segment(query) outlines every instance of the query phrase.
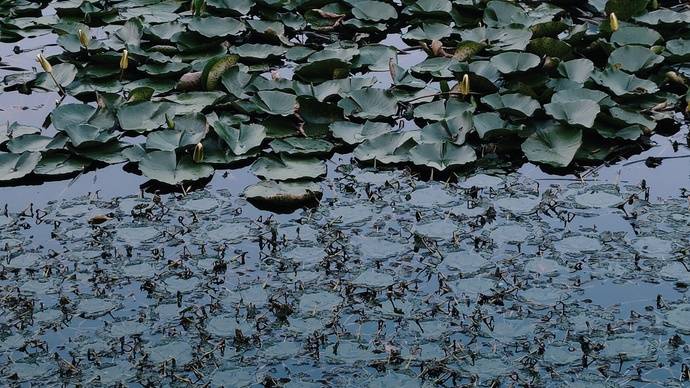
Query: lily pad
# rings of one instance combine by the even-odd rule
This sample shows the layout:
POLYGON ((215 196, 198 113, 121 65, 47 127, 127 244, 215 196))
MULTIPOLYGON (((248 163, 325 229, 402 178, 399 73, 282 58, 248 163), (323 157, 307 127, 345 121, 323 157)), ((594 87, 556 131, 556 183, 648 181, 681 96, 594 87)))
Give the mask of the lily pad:
POLYGON ((146 154, 139 163, 139 167, 143 174, 147 177, 166 184, 175 185, 179 184, 185 181, 193 181, 204 178, 210 177, 214 171, 213 167, 200 163, 196 163, 186 156, 179 158, 174 151, 153 151, 146 154))

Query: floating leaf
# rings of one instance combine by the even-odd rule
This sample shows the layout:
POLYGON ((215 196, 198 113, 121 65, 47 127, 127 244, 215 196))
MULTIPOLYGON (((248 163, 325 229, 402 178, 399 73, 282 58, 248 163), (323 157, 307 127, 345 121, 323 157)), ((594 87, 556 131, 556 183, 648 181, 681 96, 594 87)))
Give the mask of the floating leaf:
POLYGON ((560 63, 558 67, 558 72, 565 77, 575 82, 582 83, 588 80, 594 69, 593 63, 588 59, 575 59, 569 61, 560 63))
POLYGON ((397 102, 390 92, 379 89, 371 88, 367 89, 351 91, 347 97, 338 102, 338 106, 342 108, 346 115, 364 119, 389 118, 393 116, 397 113, 397 102))
POLYGON ((41 154, 37 152, 25 152, 21 154, 7 153, 0 153, 0 181, 6 182, 22 178, 31 173, 38 164, 41 159, 41 154))
POLYGON ((79 125, 67 127, 65 132, 69 138, 72 145, 76 147, 86 147, 93 146, 109 142, 120 136, 115 131, 105 130, 89 124, 79 124, 79 125))
POLYGON ((360 143, 368 139, 374 138, 380 135, 391 131, 390 125, 381 122, 367 121, 363 124, 345 121, 339 121, 331 124, 330 127, 334 137, 341 139, 347 143, 352 145, 360 143))
POLYGON ((467 145, 459 146, 455 144, 446 142, 440 143, 421 143, 410 149, 410 161, 417 165, 428 166, 432 167, 440 171, 470 163, 476 160, 476 154, 473 148, 467 145))
POLYGON ((541 107, 538 101, 528 96, 517 93, 507 94, 503 94, 495 93, 482 98, 481 101, 493 108, 497 110, 525 116, 529 116, 533 115, 535 111, 541 107))
POLYGON ((600 111, 599 104, 591 100, 585 99, 587 100, 579 100, 560 102, 554 102, 544 105, 544 108, 547 114, 558 120, 563 121, 566 123, 578 125, 588 128, 592 127, 595 119, 600 111))
POLYGON ((143 156, 139 163, 139 168, 144 175, 149 178, 157 181, 171 185, 176 185, 186 181, 193 181, 213 176, 214 168, 205 164, 193 162, 190 157, 184 157, 178 158, 174 151, 152 151, 143 156))
POLYGON ((40 175, 67 175, 83 171, 92 163, 86 159, 78 157, 66 152, 50 152, 43 156, 34 169, 34 173, 40 175))
POLYGON ((367 0, 361 0, 363 1, 358 1, 353 4, 352 13, 356 18, 364 20, 375 21, 387 20, 396 18, 398 16, 394 7, 384 2, 367 0))
POLYGON ((160 128, 166 125, 166 116, 173 117, 176 111, 176 107, 173 103, 163 102, 142 101, 144 102, 128 103, 120 107, 117 113, 117 117, 121 128, 126 131, 146 132, 160 128))
POLYGON ((542 163, 557 167, 565 167, 570 164, 582 143, 582 132, 580 129, 568 127, 551 122, 546 122, 538 127, 536 131, 527 139, 523 142, 521 148, 529 160, 535 162, 542 163))
POLYGON ((649 47, 654 45, 663 39, 661 35, 656 31, 647 27, 629 26, 625 26, 620 28, 611 35, 610 42, 619 46, 636 45, 640 45, 649 47))
POLYGON ((276 153, 281 153, 302 155, 323 154, 329 153, 333 149, 334 145, 326 140, 309 138, 288 137, 288 138, 273 140, 270 144, 271 149, 276 153))
POLYGON ((594 72, 591 77, 594 82, 606 88, 618 96, 637 95, 652 93, 656 92, 658 88, 654 82, 636 77, 621 70, 608 69, 601 72, 594 72))
POLYGON ((297 106, 297 98, 295 95, 278 91, 259 91, 253 101, 254 101, 258 108, 267 113, 273 115, 287 116, 295 113, 297 106))
POLYGON ((257 124, 241 124, 237 127, 228 125, 227 123, 221 121, 217 121, 213 124, 213 128, 220 138, 223 139, 230 149, 235 155, 242 155, 247 153, 251 150, 261 145, 266 137, 266 128, 257 124))
POLYGON ((283 154, 278 155, 272 155, 261 157, 254 162, 251 167, 251 171, 258 176, 266 179, 275 180, 291 180, 308 178, 315 179, 326 174, 327 171, 325 163, 317 159, 291 156, 283 154))
POLYGON ((654 67, 664 61, 664 57, 656 54, 651 49, 644 47, 631 45, 618 48, 611 53, 609 59, 609 64, 613 66, 618 66, 622 69, 629 72, 636 72, 654 67))

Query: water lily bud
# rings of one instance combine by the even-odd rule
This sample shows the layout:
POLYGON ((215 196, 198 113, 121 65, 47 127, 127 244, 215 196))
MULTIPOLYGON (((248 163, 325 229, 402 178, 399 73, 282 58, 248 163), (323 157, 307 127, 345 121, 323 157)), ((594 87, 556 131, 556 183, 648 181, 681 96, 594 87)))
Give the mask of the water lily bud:
POLYGON ((166 112, 165 116, 166 124, 168 128, 169 129, 173 129, 175 128, 175 124, 173 120, 169 117, 169 116, 166 112))
POLYGON ((205 0, 192 0, 191 5, 191 11, 194 16, 197 16, 201 15, 205 5, 205 0))
POLYGON ((38 54, 37 57, 37 62, 40 63, 43 69, 46 73, 52 73, 52 66, 42 54, 38 54))
POLYGON ((124 49, 126 50, 123 50, 122 55, 120 61, 120 69, 122 70, 126 70, 128 67, 129 62, 128 55, 128 50, 124 49))
POLYGON ((684 85, 686 84, 685 79, 673 71, 668 71, 665 75, 668 82, 674 83, 680 85, 684 85))
POLYGON ((616 15, 612 12, 609 16, 610 27, 611 31, 617 31, 619 28, 619 23, 616 15))
POLYGON ((395 80, 397 75, 397 68, 396 66, 397 64, 394 58, 389 58, 388 67, 389 65, 389 72, 391 76, 392 79, 395 80))
POLYGON ((89 42, 90 42, 90 38, 87 33, 80 29, 78 31, 78 35, 80 43, 84 48, 88 48, 89 42))
POLYGON ((193 160, 195 163, 199 163, 203 161, 204 157, 204 148, 202 144, 203 143, 197 143, 194 149, 193 156, 193 160))
POLYGON ((459 87, 459 89, 460 93, 464 96, 470 94, 470 82, 468 74, 464 74, 462 81, 459 87))

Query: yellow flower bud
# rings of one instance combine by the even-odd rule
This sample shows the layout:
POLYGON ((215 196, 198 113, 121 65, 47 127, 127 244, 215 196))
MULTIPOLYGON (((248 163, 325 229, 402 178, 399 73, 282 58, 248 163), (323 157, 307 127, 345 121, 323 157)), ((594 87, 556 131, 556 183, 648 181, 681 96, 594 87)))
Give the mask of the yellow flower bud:
POLYGON ((88 48, 90 40, 90 38, 87 33, 80 29, 78 31, 78 35, 81 46, 85 48, 88 48))
POLYGON ((175 128, 175 124, 173 120, 169 117, 167 113, 165 114, 165 118, 168 129, 173 129, 175 128))
POLYGON ((460 93, 464 96, 466 96, 471 93, 470 92, 470 84, 469 75, 465 74, 463 77, 461 84, 459 85, 459 89, 460 93))
POLYGON ((619 28, 619 23, 616 15, 612 12, 609 16, 609 22, 611 31, 617 31, 619 28))
POLYGON ((129 62, 128 55, 128 50, 124 49, 126 50, 123 50, 122 55, 120 61, 120 69, 122 70, 126 70, 128 67, 129 62))
POLYGON ((38 54, 37 57, 37 62, 40 63, 43 69, 46 73, 52 73, 52 68, 51 64, 48 61, 42 54, 38 54))
POLYGON ((204 148, 202 144, 203 143, 197 143, 194 149, 193 156, 193 161, 196 163, 200 163, 203 161, 204 157, 204 148))

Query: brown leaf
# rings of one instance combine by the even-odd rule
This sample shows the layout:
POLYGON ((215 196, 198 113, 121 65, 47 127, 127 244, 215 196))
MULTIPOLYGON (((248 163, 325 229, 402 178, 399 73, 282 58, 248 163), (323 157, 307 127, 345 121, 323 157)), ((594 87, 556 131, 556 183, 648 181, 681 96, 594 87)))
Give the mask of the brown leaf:
POLYGON ((320 15, 321 17, 331 19, 338 19, 344 17, 345 15, 331 12, 327 12, 320 9, 315 9, 312 11, 314 11, 320 15))
POLYGON ((446 52, 444 51, 442 43, 440 40, 432 40, 430 48, 431 52, 433 55, 438 57, 443 56, 447 56, 446 52))
POLYGON ((112 219, 112 218, 106 215, 96 215, 89 219, 88 223, 92 225, 99 225, 108 221, 112 219))

